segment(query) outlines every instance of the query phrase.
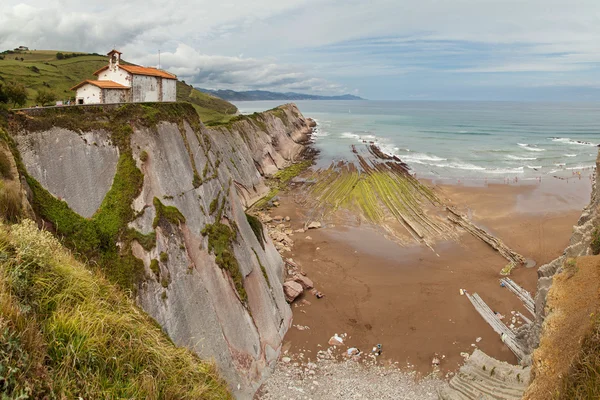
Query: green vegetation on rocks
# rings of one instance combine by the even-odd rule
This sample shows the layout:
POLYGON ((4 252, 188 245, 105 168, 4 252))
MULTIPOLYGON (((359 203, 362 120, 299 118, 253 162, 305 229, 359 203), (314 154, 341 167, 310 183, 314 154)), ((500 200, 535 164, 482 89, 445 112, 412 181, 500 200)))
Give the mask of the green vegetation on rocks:
POLYGON ((256 237, 262 248, 264 249, 265 244, 265 240, 263 226, 261 222, 258 218, 254 216, 249 214, 245 214, 248 222, 256 237))
POLYGON ((220 222, 206 225, 201 232, 203 236, 208 236, 208 250, 215 255, 215 262, 219 267, 228 271, 234 283, 235 287, 242 302, 246 304, 247 296, 243 283, 243 276, 233 250, 233 244, 237 236, 236 232, 227 225, 220 222))
POLYGON ((593 233, 592 235, 592 239, 591 244, 592 254, 596 255, 600 254, 600 228, 596 228, 593 233))
POLYGON ((220 379, 213 364, 204 362, 188 350, 175 346, 150 317, 138 309, 124 294, 97 272, 92 272, 73 258, 49 232, 38 230, 34 222, 27 220, 10 227, 0 224, 0 343, 0 374, 2 378, 2 399, 121 399, 231 399, 225 383, 220 379))
POLYGON ((270 190, 268 194, 255 203, 254 208, 259 209, 264 208, 268 203, 274 197, 282 190, 286 189, 289 182, 295 177, 299 175, 312 165, 312 160, 306 160, 296 163, 276 172, 272 177, 267 180, 270 190))
MULTIPOLYGON (((153 129, 159 121, 179 122, 186 119, 192 127, 200 124, 198 116, 190 105, 180 103, 176 104, 155 103, 153 104, 125 104, 117 107, 112 106, 71 107, 60 109, 42 109, 33 111, 31 115, 16 112, 10 115, 9 124, 16 130, 23 129, 30 132, 46 130, 56 126, 76 131, 107 130, 113 143, 121 152, 112 186, 95 215, 90 219, 83 218, 68 207, 67 203, 54 197, 33 178, 27 174, 13 139, 4 134, 3 138, 9 143, 21 175, 25 177, 33 195, 32 205, 37 215, 52 224, 53 228, 64 243, 77 254, 100 265, 105 272, 107 277, 125 289, 135 290, 137 284, 143 277, 143 263, 131 254, 131 240, 137 240, 146 250, 155 246, 155 240, 147 235, 135 233, 126 225, 137 217, 130 205, 140 193, 143 181, 143 175, 136 165, 130 146, 130 137, 133 132, 132 124, 153 129)), ((156 210, 155 227, 162 218, 175 223, 186 220, 175 207, 163 206, 158 199, 154 199, 156 210)))
POLYGON ((155 208, 156 214, 153 223, 153 227, 156 228, 160 223, 162 219, 176 225, 185 222, 185 218, 181 212, 177 208, 173 206, 165 206, 158 198, 154 197, 153 204, 155 208))

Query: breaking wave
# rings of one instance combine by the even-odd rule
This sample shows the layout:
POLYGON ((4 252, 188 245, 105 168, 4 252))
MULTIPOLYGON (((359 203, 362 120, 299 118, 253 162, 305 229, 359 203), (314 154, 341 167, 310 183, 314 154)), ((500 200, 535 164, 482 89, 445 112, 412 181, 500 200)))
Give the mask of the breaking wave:
POLYGON ((554 137, 549 139, 553 140, 551 141, 563 143, 571 145, 576 145, 591 146, 595 147, 599 145, 590 142, 577 140, 574 140, 570 138, 562 138, 554 137))
POLYGON ((546 150, 533 145, 531 145, 529 144, 517 143, 518 145, 527 150, 530 151, 541 152, 546 150))

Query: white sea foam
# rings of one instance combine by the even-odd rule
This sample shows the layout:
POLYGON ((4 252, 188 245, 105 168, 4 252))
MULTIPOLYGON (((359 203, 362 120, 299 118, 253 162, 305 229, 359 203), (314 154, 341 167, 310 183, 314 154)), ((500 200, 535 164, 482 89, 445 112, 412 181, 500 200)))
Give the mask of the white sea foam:
POLYGON ((414 154, 404 155, 402 160, 408 162, 413 161, 447 161, 447 159, 432 155, 429 155, 420 153, 416 153, 414 154))
POLYGON ((530 169, 540 169, 543 167, 541 166, 533 166, 527 165, 526 167, 530 169))
POLYGON ((430 165, 442 168, 460 169, 463 170, 478 170, 483 171, 486 169, 483 167, 472 164, 459 162, 450 162, 452 163, 440 164, 430 164, 430 165))
POLYGON ((564 154, 565 157, 575 157, 578 155, 576 154, 564 154))
POLYGON ((598 145, 590 142, 574 140, 570 138, 551 138, 552 141, 557 142, 563 143, 571 145, 575 145, 592 146, 596 146, 598 145))
POLYGON ((360 136, 354 133, 350 132, 343 132, 340 136, 344 138, 360 140, 360 136))
POLYGON ((537 160, 537 158, 535 157, 524 157, 511 155, 507 155, 508 160, 509 159, 516 160, 521 160, 530 161, 537 160))
POLYGON ((518 145, 527 150, 530 151, 541 152, 546 150, 529 144, 517 143, 518 145))
POLYGON ((517 174, 524 173, 524 168, 522 167, 519 167, 515 168, 507 168, 489 169, 485 169, 484 173, 497 174, 517 174))
POLYGON ((592 164, 588 165, 579 165, 579 166, 564 168, 567 170, 580 170, 593 168, 595 166, 592 164))

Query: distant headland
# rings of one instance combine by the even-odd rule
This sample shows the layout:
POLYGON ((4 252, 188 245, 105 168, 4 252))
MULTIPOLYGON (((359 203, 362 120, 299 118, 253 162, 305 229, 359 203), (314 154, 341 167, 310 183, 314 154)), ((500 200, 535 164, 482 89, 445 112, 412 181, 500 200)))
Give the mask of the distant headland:
POLYGON ((326 96, 314 95, 291 92, 282 93, 259 90, 244 91, 222 90, 215 90, 199 88, 195 88, 199 91, 213 95, 228 101, 249 101, 272 100, 283 100, 287 101, 306 100, 366 100, 360 97, 348 94, 333 96, 326 96))

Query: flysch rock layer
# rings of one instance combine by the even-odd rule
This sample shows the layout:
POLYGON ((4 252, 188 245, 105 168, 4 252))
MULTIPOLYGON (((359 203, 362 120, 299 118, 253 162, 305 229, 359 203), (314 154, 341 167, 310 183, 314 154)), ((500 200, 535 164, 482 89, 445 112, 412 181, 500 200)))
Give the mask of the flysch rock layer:
MULTIPOLYGON (((262 248, 247 221, 244 209, 269 192, 263 178, 300 158, 310 139, 311 128, 295 106, 291 104, 263 113, 259 124, 243 119, 225 126, 194 129, 185 122, 177 123, 161 122, 153 130, 132 126, 131 149, 144 178, 142 192, 131 206, 141 215, 129 225, 143 233, 151 233, 155 211, 152 200, 157 197, 165 205, 175 206, 185 216, 186 222, 178 225, 163 223, 156 228, 156 247, 148 252, 134 241, 132 248, 135 256, 143 260, 147 277, 140 285, 135 301, 159 323, 176 344, 190 348, 203 358, 214 359, 237 399, 249 399, 272 370, 280 353, 283 338, 291 323, 292 314, 283 292, 283 261, 268 236, 262 248), (248 297, 247 308, 242 304, 229 274, 215 263, 215 255, 208 253, 208 239, 201 234, 203 227, 217 221, 237 227, 234 253, 243 276, 243 285, 248 297), (209 213, 210 204, 218 197, 225 200, 222 220, 215 221, 217 213, 209 213), (160 263, 160 280, 150 270, 151 259, 160 259, 161 251, 167 254, 168 260, 160 263), (194 165, 204 183, 194 189, 194 165), (145 162, 139 161, 142 150, 148 154, 145 162), (261 266, 266 270, 268 281, 264 278, 261 266), (207 175, 202 173, 208 163, 207 175)), ((111 186, 119 156, 118 149, 111 144, 105 131, 73 132, 59 127, 34 133, 20 132, 15 136, 26 168, 49 192, 66 201, 73 210, 86 217, 94 215, 111 186)))

